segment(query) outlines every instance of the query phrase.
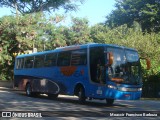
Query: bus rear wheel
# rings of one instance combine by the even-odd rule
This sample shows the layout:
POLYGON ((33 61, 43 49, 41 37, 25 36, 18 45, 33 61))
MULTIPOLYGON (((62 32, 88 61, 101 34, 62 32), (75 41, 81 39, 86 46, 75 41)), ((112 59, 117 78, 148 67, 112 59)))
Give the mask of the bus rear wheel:
POLYGON ((84 102, 85 104, 86 97, 85 96, 85 92, 83 87, 80 87, 78 91, 78 99, 79 103, 83 104, 84 102))
POLYGON ((114 102, 114 99, 111 99, 107 98, 106 101, 107 105, 112 106, 114 102))

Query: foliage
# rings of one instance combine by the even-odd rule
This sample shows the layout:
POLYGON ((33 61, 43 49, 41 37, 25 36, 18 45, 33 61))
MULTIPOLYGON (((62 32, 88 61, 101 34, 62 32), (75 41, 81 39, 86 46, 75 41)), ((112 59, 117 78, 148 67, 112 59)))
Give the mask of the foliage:
POLYGON ((79 44, 89 42, 91 42, 90 38, 90 34, 88 25, 88 21, 86 19, 74 18, 73 19, 73 24, 70 28, 63 26, 57 26, 56 24, 62 21, 63 20, 63 16, 58 15, 55 17, 51 17, 47 19, 46 18, 43 14, 39 13, 37 14, 29 14, 22 16, 10 16, 2 17, 0 20, 0 68, 1 66, 0 72, 1 74, 0 79, 13 79, 13 72, 14 58, 13 53, 23 53, 29 50, 32 52, 33 48, 37 48, 37 51, 50 50, 55 48, 58 47, 75 44, 79 44))
MULTIPOLYGON (((62 26, 58 26, 51 23, 45 24, 45 28, 42 29, 46 29, 46 31, 44 35, 42 32, 44 38, 46 39, 45 43, 44 40, 37 40, 34 42, 39 42, 41 43, 36 43, 37 46, 34 46, 40 51, 42 51, 43 50, 41 45, 43 45, 45 44, 46 49, 44 50, 49 50, 53 49, 57 47, 61 47, 69 45, 82 44, 90 42, 92 42, 92 39, 90 37, 90 29, 88 25, 88 20, 84 18, 74 18, 73 16, 72 21, 72 25, 70 27, 62 26)), ((62 19, 62 16, 58 16, 61 17, 62 19)))
POLYGON ((106 24, 111 27, 117 27, 121 25, 126 24, 129 26, 131 26, 135 20, 137 22, 140 24, 141 24, 142 30, 144 31, 146 30, 150 32, 153 31, 157 32, 160 31, 160 25, 159 21, 160 17, 160 1, 158 0, 123 0, 116 0, 116 4, 115 5, 116 9, 112 11, 112 13, 108 16, 107 17, 106 24))
POLYGON ((0 79, 13 79, 13 72, 14 58, 13 53, 23 53, 26 51, 31 50, 32 52, 33 47, 39 47, 38 51, 42 51, 43 50, 43 46, 41 46, 42 42, 44 43, 44 41, 42 38, 43 36, 44 38, 46 34, 45 34, 48 29, 52 29, 55 27, 49 22, 55 22, 56 19, 48 19, 50 20, 45 19, 44 15, 40 13, 36 14, 32 14, 23 16, 13 17, 15 16, 6 16, 1 18, 0 21, 0 65, 1 70, 0 68, 1 77, 0 79))
POLYGON ((16 10, 16 12, 19 11, 19 12, 24 14, 25 13, 33 13, 45 11, 49 11, 49 12, 53 10, 53 11, 60 8, 60 7, 66 10, 66 11, 75 10, 77 9, 77 4, 74 2, 79 2, 81 3, 85 0, 0 0, 0 7, 3 6, 12 8, 16 10))
POLYGON ((91 27, 91 37, 95 43, 105 43, 106 39, 106 34, 109 30, 110 29, 102 24, 97 24, 91 27))
POLYGON ((72 24, 66 32, 65 30, 65 35, 67 39, 67 45, 80 44, 82 44, 92 42, 92 39, 90 39, 90 29, 88 23, 90 22, 86 19, 84 18, 80 19, 82 18, 76 18, 72 17, 72 24))
POLYGON ((65 17, 59 15, 51 17, 47 19, 44 15, 39 13, 40 14, 33 14, 22 16, 15 17, 13 16, 4 17, 0 19, 0 68, 1 66, 0 73, 0 79, 12 79, 13 73, 14 58, 13 53, 18 52, 23 52, 28 50, 32 50, 34 47, 37 48, 37 51, 50 50, 59 47, 68 45, 81 44, 92 42, 100 43, 115 44, 121 45, 137 49, 141 57, 146 57, 150 58, 152 68, 148 71, 145 70, 145 63, 146 62, 142 61, 143 70, 143 74, 145 78, 152 76, 159 75, 160 67, 160 60, 159 61, 160 55, 160 33, 150 32, 152 33, 143 32, 139 23, 135 22, 130 28, 126 24, 112 29, 102 24, 97 24, 93 26, 89 26, 88 23, 89 21, 85 18, 72 18, 72 24, 69 26, 59 26, 57 23, 61 22, 65 17))

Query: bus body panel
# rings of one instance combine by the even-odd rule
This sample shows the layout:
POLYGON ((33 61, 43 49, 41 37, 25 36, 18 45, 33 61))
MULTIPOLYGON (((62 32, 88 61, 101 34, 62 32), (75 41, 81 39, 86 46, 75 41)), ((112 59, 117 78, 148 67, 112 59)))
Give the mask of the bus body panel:
POLYGON ((127 85, 127 87, 124 85, 120 86, 116 85, 115 89, 111 88, 109 88, 107 87, 108 83, 107 85, 93 84, 89 86, 91 87, 90 88, 88 94, 89 92, 88 97, 89 97, 97 99, 104 99, 109 98, 113 99, 126 100, 135 100, 140 99, 142 92, 137 90, 139 89, 140 88, 142 87, 140 86, 135 86, 135 87, 131 85, 127 85), (122 91, 121 88, 127 88, 132 90, 129 91, 122 91))
POLYGON ((86 95, 87 93, 87 87, 85 87, 88 83, 88 70, 86 66, 79 66, 81 67, 77 67, 74 72, 72 71, 71 67, 61 67, 43 68, 33 69, 27 70, 29 69, 18 70, 15 72, 14 79, 15 86, 19 88, 21 90, 25 90, 25 87, 28 82, 31 83, 32 87, 34 92, 38 92, 42 91, 43 94, 46 90, 47 93, 52 92, 50 93, 55 93, 57 91, 62 94, 66 94, 73 95, 74 93, 74 86, 75 88, 76 84, 81 83, 86 89, 86 95), (49 85, 51 86, 52 83, 52 88, 55 89, 55 92, 53 91, 49 85), (42 89, 46 89, 45 91, 42 89), (60 91, 58 89, 59 87, 60 91), (48 89, 46 88, 49 87, 48 89), (72 72, 74 73, 71 73, 72 72), (79 82, 80 81, 82 82, 79 82))
POLYGON ((26 84, 29 83, 30 83, 33 92, 45 93, 49 93, 56 94, 63 90, 64 92, 65 86, 61 87, 63 86, 57 82, 52 81, 54 80, 49 80, 44 78, 40 78, 26 75, 17 75, 19 76, 15 76, 15 87, 17 87, 21 90, 25 90, 26 88, 26 84))

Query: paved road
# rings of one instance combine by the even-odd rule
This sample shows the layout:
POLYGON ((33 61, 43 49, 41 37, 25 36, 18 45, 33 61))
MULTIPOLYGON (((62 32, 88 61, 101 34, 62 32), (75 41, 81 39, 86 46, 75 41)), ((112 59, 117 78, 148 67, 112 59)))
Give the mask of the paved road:
MULTIPOLYGON (((158 115, 160 115, 160 105, 160 101, 152 100, 147 100, 129 101, 125 101, 119 100, 115 101, 114 105, 112 106, 107 106, 104 101, 97 100, 87 101, 86 104, 82 105, 79 104, 76 97, 66 96, 61 95, 55 100, 49 99, 46 95, 42 95, 37 97, 27 97, 24 92, 14 91, 13 91, 9 89, 0 89, 0 111, 16 111, 23 112, 27 111, 36 112, 41 112, 42 114, 42 118, 40 119, 50 118, 51 120, 51 115, 53 118, 53 116, 60 119, 68 119, 69 116, 73 119, 81 119, 82 117, 86 119, 97 119, 97 117, 100 119, 108 118, 109 119, 115 119, 119 120, 120 119, 124 119, 124 117, 107 117, 108 116, 113 115, 112 112, 116 116, 117 114, 123 116, 123 114, 128 114, 128 116, 134 116, 143 115, 144 111, 148 111, 146 115, 156 115, 159 111, 158 115)), ((160 119, 160 116, 159 117, 136 117, 136 119, 156 119, 160 119)), ((127 119, 135 119, 134 117, 125 117, 127 119)))

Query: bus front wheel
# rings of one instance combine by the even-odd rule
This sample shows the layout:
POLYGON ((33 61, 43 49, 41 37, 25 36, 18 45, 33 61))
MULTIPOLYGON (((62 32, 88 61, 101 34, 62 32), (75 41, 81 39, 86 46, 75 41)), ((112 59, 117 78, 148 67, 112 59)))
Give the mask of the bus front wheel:
POLYGON ((107 105, 112 106, 114 102, 114 99, 111 99, 107 98, 106 101, 107 105))
POLYGON ((79 103, 83 104, 84 102, 85 104, 86 97, 85 96, 85 92, 83 87, 80 87, 78 93, 78 99, 79 103))

